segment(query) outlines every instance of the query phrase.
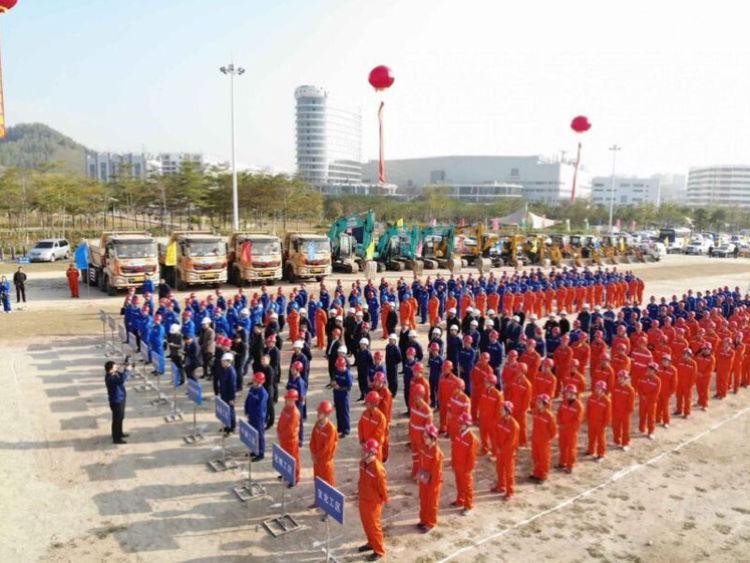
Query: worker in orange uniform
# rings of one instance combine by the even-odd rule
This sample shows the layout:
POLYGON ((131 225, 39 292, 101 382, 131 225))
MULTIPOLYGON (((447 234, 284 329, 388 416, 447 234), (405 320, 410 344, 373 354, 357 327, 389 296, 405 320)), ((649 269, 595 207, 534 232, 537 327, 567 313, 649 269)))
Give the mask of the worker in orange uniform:
POLYGON ((372 551, 373 553, 368 556, 368 560, 373 561, 381 559, 386 553, 381 522, 381 518, 383 506, 388 502, 388 490, 386 470, 377 456, 381 448, 380 444, 373 440, 368 440, 362 450, 362 456, 359 466, 358 494, 359 498, 359 509, 362 526, 367 538, 367 544, 361 546, 357 549, 361 553, 372 551))
POLYGON ((620 371, 625 371, 630 375, 631 367, 631 360, 628 354, 629 345, 627 346, 623 344, 619 344, 612 347, 613 352, 610 364, 615 374, 619 374, 620 371))
POLYGON ((657 403, 656 418, 656 423, 661 423, 664 428, 668 428, 670 421, 670 400, 676 389, 677 379, 677 370, 672 364, 672 360, 670 355, 664 355, 662 358, 662 363, 657 375, 660 381, 660 390, 657 403))
POLYGON ((383 462, 382 445, 384 441, 387 430, 387 423, 386 418, 382 411, 378 409, 381 398, 377 391, 372 390, 368 392, 365 398, 365 409, 362 414, 358 424, 358 435, 360 444, 364 445, 368 440, 373 439, 379 444, 378 459, 383 462))
POLYGON ((627 354, 630 350, 630 341, 629 337, 627 333, 627 329, 625 325, 618 325, 616 331, 616 335, 612 338, 612 342, 611 346, 612 350, 614 350, 621 346, 625 347, 627 354))
POLYGON ((716 356, 716 393, 715 398, 722 400, 726 397, 728 390, 735 354, 731 339, 729 336, 723 338, 721 345, 716 356))
MULTIPOLYGON (((601 357, 608 352, 608 348, 604 338, 603 332, 600 330, 595 331, 593 340, 590 345, 590 367, 593 369, 600 365, 601 357)), ((581 366, 582 371, 585 373, 585 366, 581 366)))
MULTIPOLYGON (((546 358, 542 361, 540 369, 533 378, 529 378, 532 385, 532 396, 536 397, 542 394, 547 394, 551 397, 556 396, 558 382, 553 371, 554 361, 548 358, 546 358)), ((570 377, 570 372, 568 372, 567 377, 570 377)))
POLYGON ((440 302, 436 292, 432 292, 432 294, 428 302, 428 315, 430 327, 437 327, 439 320, 439 310, 440 302))
POLYGON ((422 436, 425 428, 432 423, 432 410, 426 400, 426 387, 423 385, 412 386, 410 392, 410 401, 412 401, 412 407, 410 411, 409 432, 410 445, 412 456, 412 466, 411 477, 416 478, 419 464, 419 453, 423 440, 422 436))
POLYGON ((554 416, 550 409, 551 399, 550 395, 542 394, 536 398, 533 419, 531 446, 531 451, 533 463, 533 469, 529 479, 536 482, 544 482, 548 478, 551 462, 551 444, 557 434, 557 427, 554 416))
POLYGON ((315 314, 316 347, 320 350, 325 349, 326 345, 325 339, 326 335, 326 326, 328 319, 327 313, 324 307, 318 307, 315 314))
MULTIPOLYGON (((420 362, 416 362, 412 367, 412 377, 409 386, 409 402, 413 404, 413 395, 412 397, 411 389, 418 385, 424 386, 427 394, 427 399, 428 404, 431 403, 430 390, 429 382, 425 376, 425 372, 424 365, 420 362)), ((407 359, 415 356, 414 348, 410 347, 407 352, 407 359)), ((412 407, 410 404, 410 410, 412 407)))
POLYGON ((614 443, 620 446, 625 451, 629 450, 631 417, 634 409, 636 393, 630 382, 630 377, 628 372, 624 370, 620 370, 617 375, 617 382, 612 390, 612 423, 614 443))
MULTIPOLYGON (((479 402, 478 411, 478 418, 481 442, 481 453, 484 455, 494 451, 493 438, 494 429, 498 421, 500 407, 503 401, 503 392, 497 389, 497 378, 493 373, 486 376, 482 390, 482 395, 479 402)), ((478 386, 474 391, 478 393, 480 388, 478 386)))
POLYGON ((409 299, 405 299, 399 303, 399 319, 402 325, 409 327, 411 329, 416 329, 416 327, 411 325, 411 303, 409 299))
POLYGON ((287 322, 289 329, 289 334, 288 339, 293 342, 299 340, 299 326, 300 316, 298 311, 296 307, 293 307, 287 316, 287 322))
POLYGON ((651 351, 648 348, 648 341, 646 337, 642 337, 636 340, 635 346, 630 356, 632 361, 630 372, 633 386, 638 390, 640 378, 646 374, 648 365, 654 361, 651 351))
POLYGON ((70 290, 71 298, 79 298, 79 271, 76 269, 75 264, 71 262, 66 272, 66 276, 68 281, 68 285, 70 290))
POLYGON ((736 331, 734 339, 734 358, 732 368, 731 384, 733 393, 737 394, 742 382, 743 372, 743 362, 745 358, 746 347, 742 339, 742 332, 736 331))
POLYGON ((519 360, 518 362, 518 353, 516 350, 512 350, 507 354, 507 358, 502 370, 501 377, 503 385, 503 389, 507 389, 516 378, 517 374, 521 369, 519 360))
POLYGON ((441 377, 438 387, 439 424, 439 430, 441 434, 447 433, 448 408, 450 400, 454 393, 454 389, 458 384, 459 378, 453 372, 453 363, 449 359, 443 362, 441 377))
POLYGON ((333 406, 329 401, 325 400, 319 404, 317 411, 317 420, 312 431, 309 445, 311 457, 313 464, 313 475, 322 479, 332 486, 336 486, 334 459, 338 443, 338 433, 335 426, 330 420, 330 416, 333 411, 333 406))
POLYGON ((592 366, 591 379, 591 389, 593 391, 598 381, 604 381, 607 389, 611 389, 614 385, 614 372, 611 366, 609 354, 605 353, 601 357, 598 365, 592 366))
MULTIPOLYGON (((553 353, 553 357, 555 368, 555 374, 559 383, 560 382, 567 377, 570 372, 573 358, 573 351, 569 344, 569 335, 565 334, 560 338, 560 344, 553 353)), ((552 397, 555 395, 549 395, 552 397)))
POLYGON ((677 380, 676 391, 677 403, 674 415, 682 415, 683 418, 688 418, 691 413, 693 391, 697 377, 698 371, 698 365, 694 359, 691 350, 686 347, 683 351, 682 356, 677 363, 677 380))
POLYGON ((460 425, 459 421, 460 415, 466 412, 470 412, 471 403, 469 398, 465 392, 465 384, 463 380, 459 378, 454 389, 453 395, 449 401, 447 416, 447 426, 448 436, 452 438, 459 432, 460 425))
POLYGON ((639 399, 639 431, 647 435, 649 439, 653 440, 656 420, 656 410, 661 384, 657 374, 659 367, 654 361, 648 364, 644 377, 639 378, 637 388, 639 399))
POLYGON ((418 474, 420 507, 418 528, 425 533, 430 531, 437 525, 440 494, 442 486, 442 476, 444 455, 438 444, 438 430, 434 425, 428 424, 423 433, 423 442, 419 456, 419 469, 418 474))
POLYGON ((393 398, 387 385, 387 378, 385 373, 379 371, 374 374, 373 386, 374 390, 380 395, 380 401, 377 408, 384 414, 386 421, 386 431, 382 448, 383 458, 384 463, 388 461, 389 455, 390 433, 390 425, 392 414, 393 398))
POLYGON ((451 505, 463 508, 461 515, 467 516, 473 508, 474 488, 474 476, 479 440, 471 429, 472 419, 470 413, 463 413, 459 418, 460 429, 457 435, 451 439, 451 464, 454 472, 457 494, 456 499, 451 505))
POLYGON ((388 336, 388 318, 390 314, 391 310, 391 305, 389 301, 384 301, 381 308, 380 313, 380 321, 382 329, 382 333, 381 337, 384 341, 388 336))
POLYGON ((300 412, 296 405, 300 395, 296 389, 289 389, 285 396, 285 405, 280 414, 277 426, 277 434, 280 447, 295 459, 295 484, 299 483, 301 471, 300 442, 300 412))
POLYGON ((518 370, 515 379, 505 389, 505 395, 508 400, 513 403, 514 407, 513 415, 519 426, 519 430, 518 445, 522 447, 527 445, 526 419, 530 404, 531 398, 531 384, 525 376, 523 370, 518 370))
POLYGON ((715 369, 715 360, 712 347, 709 342, 704 342, 695 357, 695 360, 698 368, 696 382, 696 388, 698 397, 697 404, 705 412, 708 407, 709 393, 712 375, 715 369))
POLYGON ((608 390, 606 381, 600 380, 596 382, 592 395, 590 395, 586 405, 586 415, 588 431, 588 442, 587 455, 595 455, 595 461, 600 462, 606 453, 606 430, 611 421, 611 401, 607 393, 608 390))
POLYGON ((578 361, 579 367, 584 373, 590 365, 591 353, 591 348, 588 342, 588 334, 584 333, 581 333, 575 343, 571 347, 573 351, 573 358, 578 361))
POLYGON ((509 500, 514 493, 516 462, 516 453, 520 428, 517 421, 513 416, 514 406, 511 401, 505 401, 501 404, 500 416, 494 430, 494 453, 496 457, 496 467, 497 481, 491 492, 505 493, 504 500, 509 500))
POLYGON ((563 400, 558 409, 557 416, 557 420, 559 435, 559 459, 557 467, 562 469, 567 473, 571 473, 576 462, 577 452, 578 435, 583 417, 584 411, 583 405, 578 398, 578 390, 575 385, 569 384, 564 387, 563 394, 563 400))
POLYGON ((574 359, 571 364, 570 374, 560 384, 564 388, 568 385, 574 385, 579 395, 580 395, 586 390, 586 381, 580 369, 578 360, 574 359))
POLYGON ((492 368, 489 363, 490 357, 489 353, 484 352, 480 354, 478 361, 472 369, 470 375, 472 386, 471 384, 472 393, 470 397, 472 418, 475 419, 478 417, 478 408, 485 380, 487 376, 493 373, 492 368))

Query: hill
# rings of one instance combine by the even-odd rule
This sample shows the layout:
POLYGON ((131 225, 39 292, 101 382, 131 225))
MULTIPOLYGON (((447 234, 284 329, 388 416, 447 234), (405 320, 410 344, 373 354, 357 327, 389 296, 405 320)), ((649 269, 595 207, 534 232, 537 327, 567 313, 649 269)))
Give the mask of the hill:
POLYGON ((45 163, 62 162, 65 168, 72 172, 84 173, 85 167, 85 160, 86 148, 68 137, 44 124, 35 123, 16 125, 8 128, 6 138, 0 141, 0 166, 5 167, 30 168, 37 168, 45 163))

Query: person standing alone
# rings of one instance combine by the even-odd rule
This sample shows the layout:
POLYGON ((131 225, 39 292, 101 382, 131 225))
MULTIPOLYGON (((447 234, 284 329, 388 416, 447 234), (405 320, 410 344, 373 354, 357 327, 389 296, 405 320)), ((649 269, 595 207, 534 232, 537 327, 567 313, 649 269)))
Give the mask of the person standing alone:
POLYGON ((124 364, 119 370, 116 363, 110 360, 105 363, 105 382, 107 390, 109 403, 112 414, 111 432, 113 443, 118 444, 126 444, 124 438, 128 436, 123 430, 123 420, 125 415, 126 395, 125 383, 130 375, 130 368, 127 356, 124 364))
POLYGON ((22 299, 25 304, 26 301, 25 288, 25 284, 27 279, 27 275, 23 271, 22 267, 19 266, 13 277, 13 281, 16 291, 17 303, 20 303, 22 299))

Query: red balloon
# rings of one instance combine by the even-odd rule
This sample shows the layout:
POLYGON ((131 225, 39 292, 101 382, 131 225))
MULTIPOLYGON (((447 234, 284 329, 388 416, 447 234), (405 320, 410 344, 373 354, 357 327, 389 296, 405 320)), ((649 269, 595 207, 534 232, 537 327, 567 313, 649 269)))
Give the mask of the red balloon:
POLYGON ((368 79, 370 84, 377 90, 383 90, 389 88, 393 84, 395 79, 393 76, 390 68, 384 65, 378 65, 370 71, 368 79))
POLYGON ((573 130, 578 133, 582 133, 587 131, 591 128, 591 124, 586 116, 580 115, 573 118, 570 125, 573 130))
POLYGON ((5 12, 9 10, 14 7, 17 3, 17 0, 0 0, 0 13, 5 12))

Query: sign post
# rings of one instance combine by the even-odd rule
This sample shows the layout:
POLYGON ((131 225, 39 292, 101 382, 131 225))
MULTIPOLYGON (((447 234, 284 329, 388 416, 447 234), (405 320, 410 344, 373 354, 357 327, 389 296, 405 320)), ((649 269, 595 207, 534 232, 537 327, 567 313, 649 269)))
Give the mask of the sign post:
POLYGON ((330 552, 330 526, 329 522, 330 518, 336 520, 339 524, 344 525, 345 496, 338 490, 319 477, 315 477, 315 502, 318 508, 324 511, 326 515, 325 519, 326 525, 326 543, 324 552, 326 553, 326 562, 333 559, 330 552))
POLYGON ((301 526, 292 516, 286 513, 285 505, 286 501, 287 489, 293 487, 296 483, 296 459, 275 443, 272 450, 272 464, 274 469, 280 473, 282 481, 286 483, 283 490, 282 497, 282 512, 281 516, 264 521, 263 525, 273 537, 277 537, 301 528, 301 526))
MULTIPOLYGON (((209 461, 208 464, 215 472, 219 472, 237 468, 238 464, 233 458, 227 457, 226 452, 225 444, 227 433, 222 430, 221 437, 221 450, 222 454, 221 458, 209 461)), ((226 428, 231 426, 231 409, 229 405, 219 397, 215 397, 215 416, 223 425, 226 428)))
POLYGON ((191 433, 183 436, 183 440, 188 444, 194 444, 203 440, 204 440, 204 435, 198 430, 197 423, 197 407, 202 404, 203 400, 202 395, 202 385, 197 380, 189 379, 187 381, 187 393, 188 397, 193 403, 193 425, 191 433))
MULTIPOLYGON (((174 362, 170 362, 171 366, 173 389, 172 412, 164 417, 167 423, 175 422, 183 419, 182 413, 177 406, 177 389, 181 383, 181 368, 174 362)), ((156 377, 157 383, 159 379, 158 374, 156 377)))
POLYGON ((144 380, 144 383, 140 385, 134 387, 135 391, 141 392, 145 391, 152 386, 147 377, 145 367, 148 363, 149 353, 149 347, 145 342, 141 341, 141 357, 144 363, 143 371, 141 374, 144 380))
POLYGON ((101 346, 96 346, 103 348, 105 353, 105 357, 111 356, 107 350, 107 344, 106 325, 107 315, 105 311, 101 310, 99 312, 99 317, 102 324, 102 342, 101 346))
POLYGON ((233 488, 235 493, 242 502, 265 495, 266 491, 264 487, 252 479, 252 455, 259 455, 259 435, 257 430, 253 427, 244 419, 239 419, 238 424, 240 441, 249 449, 248 464, 248 479, 243 485, 233 488))
POLYGON ((116 346, 115 334, 115 330, 117 326, 115 319, 111 315, 107 315, 107 321, 110 331, 111 345, 113 352, 119 352, 117 344, 116 346))

